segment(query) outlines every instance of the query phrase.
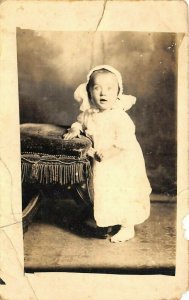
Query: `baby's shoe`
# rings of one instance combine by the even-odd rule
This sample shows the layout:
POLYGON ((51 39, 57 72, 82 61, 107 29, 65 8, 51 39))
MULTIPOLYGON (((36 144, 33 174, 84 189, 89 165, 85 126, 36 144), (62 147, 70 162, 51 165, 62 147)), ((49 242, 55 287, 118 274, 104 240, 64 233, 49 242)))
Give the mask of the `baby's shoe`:
POLYGON ((110 241, 115 243, 118 242, 124 242, 129 240, 133 238, 134 238, 135 234, 134 226, 123 227, 123 225, 120 230, 116 234, 111 237, 110 241))

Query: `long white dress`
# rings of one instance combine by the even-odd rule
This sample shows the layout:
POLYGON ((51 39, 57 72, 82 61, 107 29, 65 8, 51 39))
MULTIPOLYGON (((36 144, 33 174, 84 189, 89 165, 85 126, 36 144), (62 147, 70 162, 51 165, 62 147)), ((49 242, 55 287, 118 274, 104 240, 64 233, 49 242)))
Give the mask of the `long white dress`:
POLYGON ((77 121, 82 125, 82 129, 91 137, 94 143, 94 148, 98 151, 102 151, 115 145, 121 151, 112 158, 105 159, 100 162, 94 160, 93 175, 94 199, 94 216, 98 226, 103 227, 120 224, 126 226, 127 224, 134 225, 144 222, 149 216, 150 212, 150 201, 149 196, 151 192, 151 188, 146 173, 145 164, 142 151, 135 135, 135 126, 128 114, 121 109, 116 109, 106 110, 102 112, 94 109, 90 109, 80 114, 77 121))

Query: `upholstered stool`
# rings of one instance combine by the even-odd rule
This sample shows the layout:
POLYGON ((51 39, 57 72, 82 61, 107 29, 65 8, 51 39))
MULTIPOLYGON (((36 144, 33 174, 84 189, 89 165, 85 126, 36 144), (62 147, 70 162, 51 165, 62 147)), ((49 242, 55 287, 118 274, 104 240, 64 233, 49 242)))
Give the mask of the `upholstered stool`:
POLYGON ((32 185, 33 190, 38 191, 24 204, 23 211, 23 224, 29 223, 37 209, 37 205, 39 201, 39 189, 36 189, 36 186, 45 188, 45 186, 54 185, 60 185, 69 188, 74 187, 77 191, 83 201, 87 202, 91 200, 89 192, 89 181, 91 174, 91 166, 86 154, 91 145, 91 141, 84 136, 70 140, 64 140, 62 136, 67 130, 67 128, 59 126, 47 124, 22 124, 20 129, 21 139, 21 160, 22 180, 23 188, 26 184, 32 185))

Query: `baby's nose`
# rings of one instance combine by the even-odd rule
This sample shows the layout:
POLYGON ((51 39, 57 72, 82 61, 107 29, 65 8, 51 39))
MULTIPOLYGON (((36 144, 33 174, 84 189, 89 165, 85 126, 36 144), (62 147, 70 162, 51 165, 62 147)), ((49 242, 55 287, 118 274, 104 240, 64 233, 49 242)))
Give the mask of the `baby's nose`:
POLYGON ((106 95, 106 89, 101 89, 101 91, 100 95, 102 96, 106 95))

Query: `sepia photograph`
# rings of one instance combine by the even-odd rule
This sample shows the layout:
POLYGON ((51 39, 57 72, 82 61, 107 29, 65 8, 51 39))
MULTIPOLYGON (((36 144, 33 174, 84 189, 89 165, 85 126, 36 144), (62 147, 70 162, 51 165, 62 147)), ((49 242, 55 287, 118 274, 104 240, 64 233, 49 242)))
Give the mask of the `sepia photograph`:
POLYGON ((17 29, 17 49, 19 96, 21 151, 23 222, 24 234, 24 264, 26 272, 53 271, 62 271, 124 274, 154 274, 175 275, 176 246, 177 172, 177 84, 178 50, 183 34, 144 32, 48 32, 17 29))

